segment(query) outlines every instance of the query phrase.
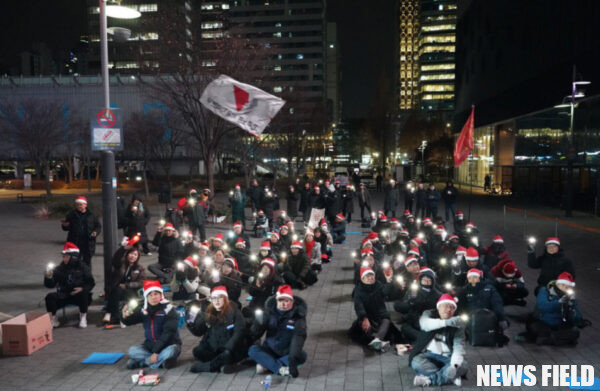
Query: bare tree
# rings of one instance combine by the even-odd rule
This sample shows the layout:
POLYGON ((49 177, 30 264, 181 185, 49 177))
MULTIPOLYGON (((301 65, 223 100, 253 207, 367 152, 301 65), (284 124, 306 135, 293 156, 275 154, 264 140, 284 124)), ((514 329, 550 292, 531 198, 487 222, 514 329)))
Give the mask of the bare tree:
POLYGON ((1 118, 5 135, 11 137, 17 146, 25 153, 27 157, 37 168, 38 177, 44 171, 46 195, 51 195, 51 190, 49 178, 50 165, 52 158, 56 156, 56 148, 63 140, 64 133, 63 102, 51 100, 30 99, 19 103, 10 103, 4 106, 4 114, 1 118))
POLYGON ((151 157, 154 148, 153 145, 160 136, 161 138, 165 128, 160 125, 158 118, 152 115, 145 115, 139 112, 135 112, 130 115, 125 124, 127 131, 125 134, 125 142, 129 151, 133 154, 132 158, 140 159, 143 163, 143 179, 146 198, 149 198, 149 189, 147 177, 148 162, 151 157))

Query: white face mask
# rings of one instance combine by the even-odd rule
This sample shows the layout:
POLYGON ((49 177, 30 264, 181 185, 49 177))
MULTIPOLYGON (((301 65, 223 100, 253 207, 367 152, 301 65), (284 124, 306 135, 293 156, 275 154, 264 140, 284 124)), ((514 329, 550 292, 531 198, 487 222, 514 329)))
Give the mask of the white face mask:
POLYGON ((268 251, 266 250, 261 250, 260 253, 262 256, 266 256, 268 255, 268 251))

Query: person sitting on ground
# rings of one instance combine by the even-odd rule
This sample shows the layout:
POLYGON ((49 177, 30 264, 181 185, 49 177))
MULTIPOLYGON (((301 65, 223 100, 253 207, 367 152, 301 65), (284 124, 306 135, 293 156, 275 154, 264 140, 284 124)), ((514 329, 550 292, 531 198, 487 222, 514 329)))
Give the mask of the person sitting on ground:
POLYGON ((128 326, 142 323, 144 327, 145 340, 142 344, 130 347, 128 352, 129 358, 126 368, 131 369, 147 367, 155 369, 161 367, 167 369, 175 367, 178 357, 181 352, 181 341, 178 330, 178 313, 164 296, 162 287, 158 281, 152 280, 145 280, 143 284, 144 303, 142 307, 131 308, 129 303, 125 304, 121 313, 121 322, 128 326))
POLYGON ((239 270, 240 277, 243 282, 247 283, 249 277, 255 273, 255 268, 256 264, 250 260, 250 251, 246 247, 246 241, 241 237, 237 239, 234 248, 230 252, 231 256, 236 260, 239 270))
POLYGON ((272 252, 271 241, 267 240, 263 241, 260 245, 258 257, 258 261, 259 263, 264 259, 268 258, 277 261, 277 256, 272 252))
POLYGON ((516 339, 534 342, 540 345, 554 345, 558 346, 569 345, 573 346, 577 344, 580 332, 577 328, 583 328, 591 325, 591 321, 583 319, 574 291, 575 283, 572 275, 566 271, 559 275, 557 279, 540 288, 536 301, 536 308, 533 315, 527 319, 526 325, 527 331, 518 335, 516 339))
POLYGON ((199 244, 195 239, 192 231, 183 231, 182 233, 183 241, 182 258, 186 258, 198 252, 199 244))
POLYGON ((332 229, 332 233, 333 243, 338 243, 336 244, 343 243, 346 239, 346 223, 343 215, 340 213, 336 215, 335 223, 332 229))
POLYGON ((313 285, 317 280, 317 274, 311 269, 308 257, 303 250, 302 242, 298 241, 293 241, 291 248, 291 255, 287 258, 285 262, 280 264, 282 266, 281 274, 285 282, 290 285, 295 289, 305 289, 307 285, 313 285))
POLYGON ((140 255, 140 251, 137 245, 137 236, 123 241, 121 246, 115 253, 112 260, 111 287, 108 293, 108 297, 107 310, 103 319, 104 323, 118 322, 119 316, 119 303, 133 298, 137 298, 138 294, 138 290, 142 287, 142 283, 145 278, 145 268, 139 263, 140 255))
POLYGON ((184 261, 177 263, 174 279, 171 283, 171 290, 173 293, 172 299, 177 300, 188 301, 197 299, 197 293, 200 283, 199 261, 189 255, 184 261))
POLYGON ((223 247, 224 241, 223 234, 219 232, 212 238, 209 241, 211 245, 210 248, 210 252, 214 253, 216 251, 220 249, 224 250, 226 253, 226 249, 223 247))
POLYGON ((209 281, 208 286, 212 289, 217 286, 226 286, 229 301, 236 304, 241 309, 241 304, 239 300, 241 294, 241 278, 239 272, 237 263, 235 259, 229 256, 227 256, 224 260, 220 269, 214 268, 211 274, 211 278, 209 281))
POLYGON ((279 243, 279 238, 280 236, 278 232, 271 232, 267 235, 269 236, 271 252, 270 257, 278 261, 278 262, 281 261, 281 257, 282 253, 285 250, 281 247, 281 243, 279 243))
POLYGON ((500 262, 506 260, 510 260, 510 256, 505 247, 503 238, 499 235, 496 235, 493 239, 491 246, 483 247, 484 263, 490 270, 500 262))
POLYGON ((227 242, 228 246, 230 249, 234 248, 239 238, 242 238, 245 242, 248 250, 252 249, 251 248, 249 237, 244 231, 244 227, 242 221, 236 221, 233 225, 233 235, 229 235, 227 242))
POLYGON ((57 292, 47 294, 45 298, 46 310, 51 314, 52 326, 56 328, 61 325, 56 314, 57 310, 64 307, 68 304, 73 304, 79 307, 80 314, 79 328, 87 328, 87 312, 90 301, 90 296, 95 283, 89 266, 80 260, 80 252, 78 247, 72 242, 66 242, 62 251, 62 262, 56 268, 49 264, 44 277, 44 286, 48 288, 56 288, 57 292))
POLYGON ((402 326, 401 328, 402 334, 408 341, 413 342, 417 339, 420 332, 419 319, 424 311, 436 308, 437 303, 442 294, 436 287, 436 274, 430 268, 424 268, 420 272, 418 279, 418 285, 409 285, 408 291, 402 299, 395 302, 394 309, 398 312, 404 315, 402 326))
MULTIPOLYGON (((505 313, 501 297, 493 284, 490 280, 483 280, 483 271, 473 268, 468 271, 467 276, 468 284, 461 289, 458 296, 458 302, 461 312, 466 312, 470 315, 474 315, 477 310, 484 309, 492 311, 496 316, 498 323, 496 329, 496 339, 500 347, 508 342, 503 333, 509 326, 508 319, 505 313)), ((469 333, 468 327, 466 332, 469 333)))
POLYGON ((555 280, 558 275, 564 272, 569 272, 575 279, 575 269, 571 260, 565 256, 562 246, 558 237, 548 237, 545 242, 545 253, 536 257, 535 250, 535 243, 529 243, 528 248, 528 267, 535 269, 540 269, 540 273, 537 282, 537 286, 534 293, 537 295, 540 288, 545 286, 551 281, 555 280))
POLYGON ((468 365, 465 359, 465 324, 458 316, 454 316, 457 306, 455 299, 448 294, 443 294, 436 303, 436 310, 426 310, 421 317, 419 322, 421 330, 409 356, 409 365, 417 374, 413 380, 413 385, 424 387, 433 385, 440 386, 447 384, 453 384, 459 387, 462 385, 462 379, 467 373, 468 365))
POLYGON ((312 270, 314 270, 318 272, 322 270, 321 245, 321 244, 314 240, 314 235, 313 231, 307 228, 305 233, 304 248, 305 253, 308 255, 311 265, 312 270))
POLYGON ((314 240, 320 243, 322 259, 325 262, 329 262, 333 255, 332 249, 333 247, 333 237, 329 231, 327 223, 323 220, 319 226, 319 227, 314 230, 314 240), (327 255, 327 257, 323 257, 323 254, 327 255))
POLYGON ((307 312, 307 305, 303 299, 293 295, 292 288, 288 285, 283 285, 278 288, 275 296, 268 299, 262 309, 255 314, 255 319, 250 330, 251 340, 258 341, 266 331, 266 336, 262 345, 252 345, 248 351, 249 357, 257 363, 256 369, 258 375, 268 371, 283 376, 290 376, 295 378, 299 376, 298 367, 306 361, 307 356, 303 349, 307 334, 306 316, 307 312))
MULTIPOLYGON (((285 224, 280 226, 280 230, 279 234, 280 236, 279 240, 281 247, 283 251, 289 251, 293 239, 292 238, 289 234, 290 229, 288 225, 286 224, 285 224)), ((291 220, 287 220, 288 223, 291 220)))
POLYGON ((504 305, 511 305, 526 306, 526 302, 524 299, 529 293, 525 286, 522 272, 518 269, 513 261, 507 259, 502 261, 501 261, 491 269, 491 274, 495 279, 495 285, 503 301, 504 305))
POLYGON ((349 331, 349 337, 356 342, 367 346, 376 351, 387 351, 391 345, 399 342, 399 332, 391 321, 389 312, 386 307, 385 300, 393 291, 393 287, 391 283, 392 279, 391 275, 387 276, 386 284, 375 280, 375 273, 371 267, 364 267, 360 269, 360 282, 356 287, 353 295, 354 307, 357 317, 353 323, 349 331))
POLYGON ((158 263, 149 265, 148 270, 158 277, 159 281, 163 284, 167 284, 171 282, 174 272, 174 266, 177 259, 181 259, 183 252, 183 247, 181 243, 178 239, 178 233, 170 222, 157 228, 157 232, 152 242, 154 245, 158 247, 158 263))
POLYGON ((260 267, 257 273, 249 279, 250 287, 249 285, 248 292, 252 298, 248 305, 242 309, 245 318, 250 318, 254 315, 254 310, 263 308, 268 298, 274 295, 281 284, 281 281, 275 270, 275 261, 269 258, 266 258, 261 261, 260 267))
POLYGON ((365 267, 370 268, 374 271, 376 280, 382 283, 386 283, 386 277, 380 264, 377 264, 375 260, 373 250, 368 248, 364 248, 360 253, 360 259, 356 259, 354 263, 354 283, 357 287, 361 281, 361 275, 360 270, 365 267))
POLYGON ((482 279, 493 281, 494 280, 490 273, 488 268, 484 264, 477 250, 472 247, 468 247, 464 256, 464 261, 457 256, 456 263, 451 264, 453 278, 452 284, 456 287, 461 287, 467 285, 467 275, 469 270, 474 269, 482 270, 483 274, 482 279))
POLYGON ((234 364, 245 358, 248 347, 245 321, 238 307, 229 300, 226 286, 217 286, 212 289, 210 297, 210 304, 203 310, 194 315, 191 308, 187 321, 187 327, 192 334, 198 337, 203 337, 199 343, 193 350, 193 355, 196 360, 189 370, 194 373, 207 372, 215 372, 232 373, 235 369, 234 364))

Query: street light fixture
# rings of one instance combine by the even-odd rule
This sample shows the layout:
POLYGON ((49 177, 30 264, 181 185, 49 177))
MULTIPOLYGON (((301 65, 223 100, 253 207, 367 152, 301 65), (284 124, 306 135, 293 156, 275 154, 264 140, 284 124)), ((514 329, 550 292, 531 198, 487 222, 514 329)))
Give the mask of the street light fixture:
POLYGON ((561 108, 570 107, 570 120, 568 140, 569 142, 567 158, 567 190, 565 208, 565 217, 572 217, 573 191, 573 165, 576 155, 573 139, 575 106, 576 108, 577 104, 576 99, 585 97, 584 91, 577 91, 577 86, 592 84, 590 81, 576 81, 576 68, 574 64, 573 68, 572 81, 572 87, 571 94, 567 96, 563 99, 563 103, 555 106, 555 108, 561 108))
MULTIPOLYGON (((117 242, 116 176, 115 173, 115 158, 113 150, 103 150, 101 154, 102 207, 102 211, 104 230, 103 250, 105 283, 104 287, 106 293, 110 287, 111 266, 112 256, 116 250, 117 242)), ((142 16, 138 11, 130 8, 124 7, 119 4, 113 4, 107 5, 107 0, 99 0, 100 44, 101 66, 103 93, 103 101, 105 109, 110 109, 109 80, 108 53, 108 41, 107 16, 115 18, 133 19, 142 16)))

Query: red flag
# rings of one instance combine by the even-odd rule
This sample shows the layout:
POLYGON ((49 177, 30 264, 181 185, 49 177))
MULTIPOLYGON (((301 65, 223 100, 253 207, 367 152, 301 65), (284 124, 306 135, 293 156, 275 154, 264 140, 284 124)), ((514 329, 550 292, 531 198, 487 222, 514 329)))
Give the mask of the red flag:
POLYGON ((454 157, 454 166, 459 167, 468 157, 472 150, 474 146, 474 107, 472 107, 471 113, 462 129, 455 146, 454 157))

